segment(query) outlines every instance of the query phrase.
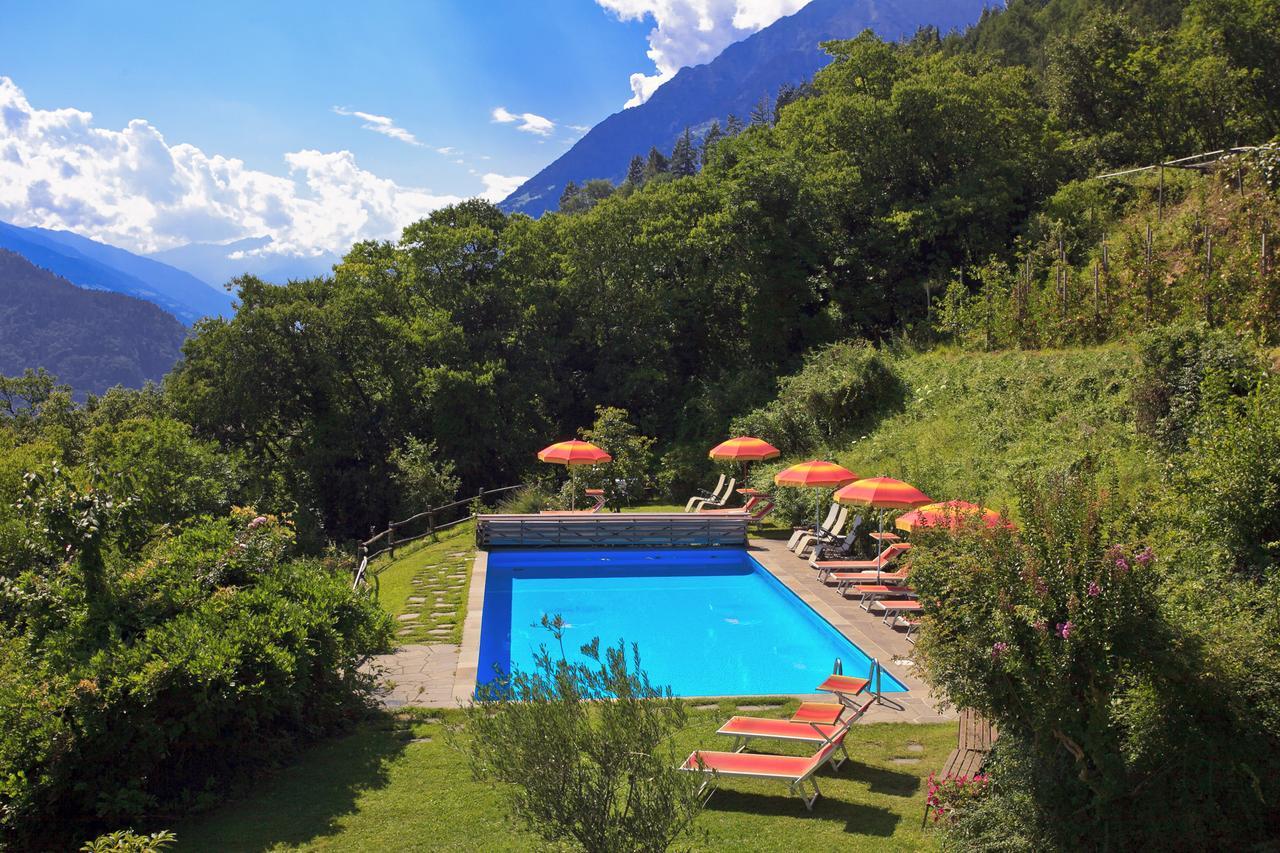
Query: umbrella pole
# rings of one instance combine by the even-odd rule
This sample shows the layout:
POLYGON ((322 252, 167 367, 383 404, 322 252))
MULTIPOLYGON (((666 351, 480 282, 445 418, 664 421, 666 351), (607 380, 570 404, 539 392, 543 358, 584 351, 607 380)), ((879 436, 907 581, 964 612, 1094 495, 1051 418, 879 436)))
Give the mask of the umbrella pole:
POLYGON ((574 470, 572 466, 567 466, 570 474, 571 496, 571 512, 576 510, 575 502, 576 500, 576 479, 574 470))
POLYGON ((877 556, 876 579, 878 585, 880 581, 881 569, 881 557, 884 548, 883 539, 883 509, 878 514, 878 528, 881 536, 877 543, 877 556))
POLYGON ((820 516, 821 494, 821 489, 815 493, 815 520, 814 531, 816 537, 820 532, 820 516))

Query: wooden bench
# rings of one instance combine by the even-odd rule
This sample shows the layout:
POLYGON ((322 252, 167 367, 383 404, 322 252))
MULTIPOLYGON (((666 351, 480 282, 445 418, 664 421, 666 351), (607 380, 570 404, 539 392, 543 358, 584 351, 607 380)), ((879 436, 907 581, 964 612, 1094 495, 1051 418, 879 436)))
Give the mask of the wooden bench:
MULTIPOLYGON (((994 725, 975 711, 965 708, 961 711, 958 727, 958 744, 956 749, 951 753, 938 776, 939 780, 949 777, 972 776, 980 771, 998 736, 998 732, 994 725)), ((928 806, 926 805, 924 818, 921 825, 928 819, 928 806)))

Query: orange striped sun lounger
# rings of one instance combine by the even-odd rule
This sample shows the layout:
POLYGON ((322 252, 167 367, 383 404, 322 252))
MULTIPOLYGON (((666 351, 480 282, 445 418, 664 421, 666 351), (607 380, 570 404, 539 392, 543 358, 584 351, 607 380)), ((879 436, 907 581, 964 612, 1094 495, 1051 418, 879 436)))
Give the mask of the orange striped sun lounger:
MULTIPOLYGON (((858 719, 875 703, 877 697, 871 696, 860 706, 854 708, 851 716, 832 724, 805 721, 743 716, 733 716, 716 733, 735 738, 732 752, 742 752, 753 739, 768 739, 825 744, 840 736, 839 751, 842 757, 833 763, 833 768, 837 770, 849 757, 844 748, 841 732, 858 719)), ((846 706, 836 705, 837 710, 842 712, 846 706)))
POLYGON ((874 572, 880 568, 882 575, 884 569, 894 563, 897 558, 911 549, 911 543, 896 543, 889 546, 879 553, 879 559, 861 560, 819 560, 815 558, 810 559, 809 565, 818 571, 818 579, 825 582, 832 573, 838 572, 849 573, 874 572))
POLYGON ((842 723, 832 737, 827 739, 812 757, 788 756, 740 752, 694 751, 681 766, 682 770, 701 773, 707 777, 698 791, 707 791, 708 798, 713 793, 721 777, 739 777, 777 780, 788 784, 789 791, 800 796, 809 811, 821 794, 814 774, 833 759, 843 747, 843 740, 849 729, 849 723, 842 723), (813 787, 813 795, 806 795, 805 783, 813 787))
POLYGON ((899 616, 909 613, 919 613, 924 609, 919 601, 913 600, 881 600, 875 601, 867 608, 878 606, 883 610, 884 616, 883 623, 888 624, 891 617, 893 618, 895 625, 899 616))
POLYGON ((892 585, 871 585, 858 587, 861 594, 860 603, 861 608, 869 611, 870 604, 889 598, 915 598, 917 593, 911 588, 906 586, 892 585))

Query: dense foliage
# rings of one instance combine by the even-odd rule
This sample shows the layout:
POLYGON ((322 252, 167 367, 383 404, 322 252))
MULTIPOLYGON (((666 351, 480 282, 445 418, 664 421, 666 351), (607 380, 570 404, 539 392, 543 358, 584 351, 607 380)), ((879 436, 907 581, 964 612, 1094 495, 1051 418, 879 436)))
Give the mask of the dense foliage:
POLYGON ((0 420, 0 769, 0 844, 20 849, 64 849, 69 842, 108 828, 208 802, 246 770, 265 765, 363 712, 369 686, 355 665, 388 643, 390 623, 367 598, 351 591, 349 571, 338 561, 299 555, 290 521, 234 505, 244 496, 238 459, 192 436, 190 426, 167 417, 147 394, 117 392, 78 408, 44 376, 4 381, 7 412, 0 420))
POLYGON ((563 649, 563 619, 543 616, 543 624, 559 644, 558 650, 543 646, 535 656, 535 671, 514 673, 486 684, 467 713, 466 727, 473 770, 478 778, 507 783, 515 816, 549 842, 572 842, 588 853, 667 850, 690 826, 702 807, 699 774, 681 772, 671 738, 685 726, 688 712, 684 702, 650 683, 634 647, 629 655, 624 643, 602 649, 598 637, 582 647, 582 661, 568 662, 563 649))

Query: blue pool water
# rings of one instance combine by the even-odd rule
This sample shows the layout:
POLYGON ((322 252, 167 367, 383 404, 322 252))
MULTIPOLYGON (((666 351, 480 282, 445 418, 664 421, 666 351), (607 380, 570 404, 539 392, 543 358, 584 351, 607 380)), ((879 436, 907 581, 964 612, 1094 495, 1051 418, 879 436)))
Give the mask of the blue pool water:
MULTIPOLYGON (((670 685, 675 695, 698 696, 812 693, 839 657, 846 675, 868 673, 870 659, 741 549, 642 549, 612 548, 595 550, 506 550, 490 552, 483 610, 479 671, 481 684, 493 679, 495 671, 532 670, 534 654, 542 644, 558 651, 554 638, 539 624, 543 615, 561 614, 568 626, 563 646, 572 659, 581 645, 598 636, 603 645, 616 645, 619 639, 638 644, 642 665, 655 685, 670 685)), ((903 692, 906 688, 886 672, 881 683, 884 692, 903 692)))

